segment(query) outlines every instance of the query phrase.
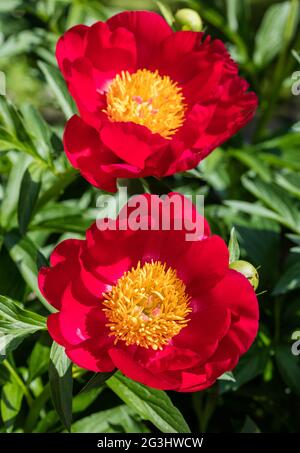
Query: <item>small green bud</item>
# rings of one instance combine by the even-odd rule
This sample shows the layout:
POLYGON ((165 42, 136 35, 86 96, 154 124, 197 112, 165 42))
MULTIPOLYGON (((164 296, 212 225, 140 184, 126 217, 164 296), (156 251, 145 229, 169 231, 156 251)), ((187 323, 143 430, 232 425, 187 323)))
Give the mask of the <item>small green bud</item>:
POLYGON ((255 290, 256 290, 259 284, 259 277, 258 273, 256 269, 253 265, 248 262, 241 260, 240 260, 232 262, 229 266, 230 268, 237 271, 244 275, 248 280, 254 289, 255 290))
POLYGON ((202 20, 197 12, 193 10, 188 8, 184 8, 177 11, 175 15, 175 19, 176 23, 182 30, 186 30, 199 32, 202 30, 203 26, 202 20))

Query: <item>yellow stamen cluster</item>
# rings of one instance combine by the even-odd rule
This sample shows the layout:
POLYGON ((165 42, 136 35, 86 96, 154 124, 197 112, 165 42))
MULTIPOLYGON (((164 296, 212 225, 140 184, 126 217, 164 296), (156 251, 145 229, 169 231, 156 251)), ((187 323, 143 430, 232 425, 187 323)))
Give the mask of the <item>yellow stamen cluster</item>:
POLYGON ((184 122, 185 112, 186 107, 184 103, 184 97, 181 89, 176 82, 172 81, 169 76, 160 76, 157 71, 154 72, 144 69, 131 74, 127 71, 123 71, 115 77, 110 86, 107 93, 107 108, 105 111, 112 122, 132 122, 146 127, 154 133, 158 133, 165 138, 169 139, 174 135, 184 122))
POLYGON ((120 339, 128 345, 135 345, 156 350, 161 349, 189 323, 187 316, 191 311, 189 304, 190 299, 186 292, 185 284, 178 278, 175 270, 168 268, 158 260, 141 265, 140 263, 122 276, 109 293, 104 293, 104 309, 108 322, 107 326, 111 329, 110 335, 115 337, 115 345, 120 339))

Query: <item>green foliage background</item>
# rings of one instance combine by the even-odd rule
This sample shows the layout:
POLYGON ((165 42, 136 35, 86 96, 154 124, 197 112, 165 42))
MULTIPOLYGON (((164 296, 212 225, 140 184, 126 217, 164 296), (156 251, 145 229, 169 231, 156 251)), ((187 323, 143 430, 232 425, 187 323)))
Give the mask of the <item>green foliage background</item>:
POLYGON ((235 227, 242 257, 258 267, 260 276, 259 297, 261 314, 260 331, 255 343, 231 375, 227 375, 209 390, 193 394, 167 393, 151 390, 120 375, 93 375, 71 365, 60 346, 52 345, 45 328, 45 318, 49 308, 37 288, 37 269, 45 262, 55 244, 67 237, 81 237, 96 217, 96 198, 102 192, 90 186, 70 167, 64 155, 61 139, 64 123, 74 110, 74 105, 68 95, 54 58, 54 47, 59 36, 72 25, 103 20, 123 9, 159 9, 152 0, 0 0, 0 70, 6 74, 7 96, 0 96, 0 369, 1 402, 0 432, 56 432, 72 428, 73 432, 191 432, 300 432, 300 373, 299 358, 291 353, 292 333, 300 329, 300 97, 292 94, 292 85, 300 81, 300 54, 299 1, 241 0, 205 0, 165 1, 161 11, 169 19, 178 8, 189 7, 199 12, 207 32, 225 41, 245 76, 259 96, 260 107, 255 119, 246 129, 213 153, 195 170, 157 182, 150 178, 143 182, 125 180, 131 193, 143 192, 146 187, 157 194, 172 190, 205 195, 205 213, 214 231, 228 241, 231 228, 235 227))

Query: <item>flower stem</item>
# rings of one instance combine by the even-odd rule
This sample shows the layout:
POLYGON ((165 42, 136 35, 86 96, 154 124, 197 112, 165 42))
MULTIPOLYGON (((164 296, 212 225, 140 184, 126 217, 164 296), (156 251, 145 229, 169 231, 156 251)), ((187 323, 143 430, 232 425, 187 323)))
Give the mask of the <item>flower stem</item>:
POLYGON ((2 363, 6 368, 9 372, 15 383, 19 385, 23 392, 27 401, 29 408, 33 403, 33 399, 27 387, 21 378, 13 367, 8 361, 9 360, 4 360, 2 363))

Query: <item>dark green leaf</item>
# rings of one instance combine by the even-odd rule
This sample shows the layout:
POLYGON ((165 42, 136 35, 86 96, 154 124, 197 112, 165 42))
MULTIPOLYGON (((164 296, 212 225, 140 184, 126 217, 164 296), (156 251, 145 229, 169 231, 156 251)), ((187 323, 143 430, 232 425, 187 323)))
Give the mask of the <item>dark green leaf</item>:
POLYGON ((66 355, 63 347, 60 346, 54 342, 51 349, 50 355, 49 378, 52 400, 55 408, 63 424, 69 432, 71 428, 72 416, 72 395, 73 389, 72 368, 72 364, 66 355))
POLYGON ((27 227, 32 217, 34 210, 36 206, 41 186, 41 179, 42 173, 41 168, 33 164, 28 167, 23 176, 21 184, 18 205, 18 217, 19 229, 22 235, 26 234, 27 227))

